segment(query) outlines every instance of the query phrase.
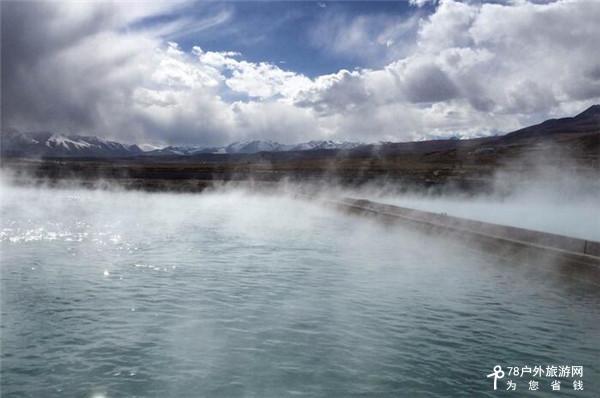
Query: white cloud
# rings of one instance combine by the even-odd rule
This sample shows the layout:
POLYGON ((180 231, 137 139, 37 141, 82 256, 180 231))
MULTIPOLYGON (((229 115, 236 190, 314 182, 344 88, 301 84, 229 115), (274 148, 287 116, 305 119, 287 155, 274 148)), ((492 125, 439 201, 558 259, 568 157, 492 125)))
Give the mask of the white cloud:
POLYGON ((412 6, 422 7, 427 4, 429 3, 433 4, 437 3, 437 0, 409 0, 409 4, 414 5, 412 6))
POLYGON ((295 103, 300 106, 313 108, 318 114, 327 115, 334 113, 353 111, 360 104, 364 104, 368 99, 368 95, 365 88, 362 74, 358 71, 351 72, 346 70, 341 70, 334 74, 319 76, 304 90, 299 91, 294 98, 295 103))
POLYGON ((184 7, 185 3, 161 3, 151 8, 124 7, 117 3, 79 3, 64 9, 66 2, 48 3, 2 4, 3 40, 2 78, 3 84, 3 123, 25 129, 47 129, 77 133, 106 135, 130 140, 172 143, 222 144, 243 139, 272 139, 287 143, 323 138, 369 141, 388 140, 401 141, 459 134, 466 136, 488 131, 504 131, 550 116, 573 113, 594 102, 600 102, 600 59, 595 56, 600 38, 600 3, 589 0, 562 0, 547 4, 534 4, 524 1, 509 4, 479 4, 444 0, 429 17, 409 16, 410 24, 397 28, 388 18, 378 27, 374 20, 359 18, 346 27, 331 25, 334 43, 324 49, 344 53, 375 48, 395 57, 384 65, 370 69, 344 70, 311 78, 269 62, 249 62, 237 51, 209 52, 197 46, 188 51, 169 40, 180 27, 200 26, 226 20, 227 10, 206 16, 197 24, 177 21, 140 30, 124 29, 137 21, 184 7), (64 11, 72 17, 60 23, 64 11), (400 52, 385 52, 398 46, 403 46, 400 52), (412 43, 400 43, 412 36, 412 43))
POLYGON ((188 55, 181 51, 176 43, 170 42, 166 50, 162 50, 158 49, 158 57, 157 64, 152 74, 152 82, 163 86, 167 86, 171 88, 192 89, 203 87, 216 87, 223 79, 223 77, 218 69, 211 64, 195 64, 191 62, 188 55))
POLYGON ((263 62, 258 64, 242 61, 228 67, 231 70, 232 76, 226 80, 226 85, 234 91, 246 94, 251 97, 265 99, 280 96, 287 98, 295 96, 301 90, 310 85, 310 80, 304 76, 289 71, 285 71, 272 64, 263 62))

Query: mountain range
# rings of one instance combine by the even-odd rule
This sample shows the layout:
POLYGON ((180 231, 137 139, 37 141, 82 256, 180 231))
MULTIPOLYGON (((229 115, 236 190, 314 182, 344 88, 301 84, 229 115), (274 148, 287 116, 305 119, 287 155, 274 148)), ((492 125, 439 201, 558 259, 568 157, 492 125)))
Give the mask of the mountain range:
POLYGON ((329 140, 315 140, 293 145, 286 145, 271 141, 252 140, 254 141, 236 142, 226 146, 214 147, 192 146, 169 146, 152 150, 145 152, 146 156, 175 155, 219 154, 250 154, 262 152, 277 152, 298 151, 327 149, 351 149, 365 144, 353 142, 337 142, 329 140))
MULTIPOLYGON (((371 150, 375 146, 355 142, 337 142, 329 140, 318 140, 292 145, 286 145, 271 141, 258 140, 233 143, 229 145, 217 147, 189 146, 168 146, 160 148, 142 145, 129 145, 93 136, 66 135, 49 132, 29 132, 25 133, 12 129, 4 129, 0 135, 1 153, 3 157, 91 158, 144 157, 159 157, 164 156, 173 157, 209 154, 254 154, 264 152, 284 152, 330 150, 371 150)), ((547 120, 539 124, 520 129, 493 139, 508 142, 516 140, 531 139, 561 134, 600 132, 600 105, 594 105, 574 117, 547 120)), ((398 147, 414 150, 423 147, 424 151, 433 148, 443 147, 457 140, 447 139, 409 143, 389 143, 374 145, 390 149, 398 147)))
POLYGON ((256 140, 244 142, 237 142, 224 146, 216 147, 194 146, 168 146, 161 148, 142 145, 129 145, 93 136, 65 135, 48 132, 29 132, 25 133, 12 129, 2 130, 1 141, 1 152, 3 156, 14 157, 46 157, 50 158, 73 157, 99 157, 97 158, 152 156, 185 156, 203 154, 249 154, 265 152, 303 151, 325 149, 351 149, 364 144, 349 142, 336 142, 329 140, 311 141, 294 145, 286 145, 271 141, 264 141, 256 140))

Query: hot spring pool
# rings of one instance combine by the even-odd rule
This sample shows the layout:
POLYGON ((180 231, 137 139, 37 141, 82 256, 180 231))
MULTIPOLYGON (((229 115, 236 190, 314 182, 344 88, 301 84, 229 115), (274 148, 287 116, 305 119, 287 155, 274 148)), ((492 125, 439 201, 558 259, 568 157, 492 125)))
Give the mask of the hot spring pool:
MULTIPOLYGON (((573 391, 572 378, 562 378, 562 392, 550 392, 550 379, 540 379, 540 391, 531 392, 531 397, 550 396, 593 397, 600 391, 600 295, 599 278, 550 266, 543 268, 500 262, 466 247, 399 228, 391 229, 287 197, 228 191, 199 195, 152 194, 3 187, 1 211, 1 389, 3 397, 133 397, 352 397, 399 397, 495 396, 489 374, 494 366, 583 365, 584 391, 573 391)), ((513 377, 518 392, 504 395, 527 396, 527 378, 513 377)), ((508 377, 497 382, 504 390, 508 377)))

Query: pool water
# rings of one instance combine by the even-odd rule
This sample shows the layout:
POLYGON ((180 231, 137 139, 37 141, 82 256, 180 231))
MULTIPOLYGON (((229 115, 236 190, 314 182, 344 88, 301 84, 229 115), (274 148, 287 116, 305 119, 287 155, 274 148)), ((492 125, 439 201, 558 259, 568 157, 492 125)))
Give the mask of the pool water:
MULTIPOLYGON (((573 391, 573 378, 562 378, 561 396, 596 397, 600 391, 600 278, 593 272, 584 274, 552 264, 535 267, 497 259, 468 247, 398 227, 386 227, 283 195, 228 190, 196 195, 4 187, 0 212, 1 276, 1 391, 3 397, 354 397, 399 397, 496 396, 491 378, 485 378, 496 366, 570 365, 583 366, 583 391, 573 391)), ((559 396, 550 389, 551 378, 538 378, 540 391, 527 392, 529 377, 511 377, 518 387, 512 396, 559 396)), ((498 381, 498 389, 505 389, 508 376, 498 381)))

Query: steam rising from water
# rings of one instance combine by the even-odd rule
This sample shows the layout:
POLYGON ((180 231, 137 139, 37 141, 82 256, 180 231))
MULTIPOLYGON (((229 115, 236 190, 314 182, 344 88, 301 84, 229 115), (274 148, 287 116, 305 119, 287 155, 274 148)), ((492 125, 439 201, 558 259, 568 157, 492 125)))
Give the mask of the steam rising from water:
POLYGON ((280 193, 276 195, 225 189, 199 195, 167 194, 71 189, 44 189, 3 186, 0 217, 1 277, 2 336, 1 389, 5 394, 40 396, 247 396, 278 397, 296 395, 310 396, 493 395, 486 376, 494 365, 572 364, 585 366, 586 389, 594 391, 593 380, 598 380, 600 300, 598 278, 584 278, 550 264, 542 269, 494 259, 467 246, 400 228, 389 228, 328 210, 314 203, 280 193))
MULTIPOLYGON (((502 168, 496 172, 490 190, 484 193, 471 193, 456 189, 446 189, 425 191, 421 189, 407 190, 400 186, 380 180, 355 190, 340 189, 335 192, 335 196, 346 196, 363 198, 420 210, 447 214, 453 216, 547 232, 585 239, 600 241, 600 174, 597 169, 580 169, 567 154, 544 151, 546 157, 542 160, 530 156, 525 159, 515 160, 510 169, 502 168), (551 164, 547 161, 558 158, 563 159, 557 164, 551 164)), ((327 188, 324 192, 331 192, 331 188, 327 188)))
POLYGON ((478 196, 469 198, 462 196, 428 196, 407 194, 392 197, 386 196, 375 198, 384 202, 410 208, 440 213, 445 213, 453 216, 553 233, 585 239, 600 241, 600 202, 599 197, 586 196, 566 201, 546 196, 517 195, 506 198, 478 196))

